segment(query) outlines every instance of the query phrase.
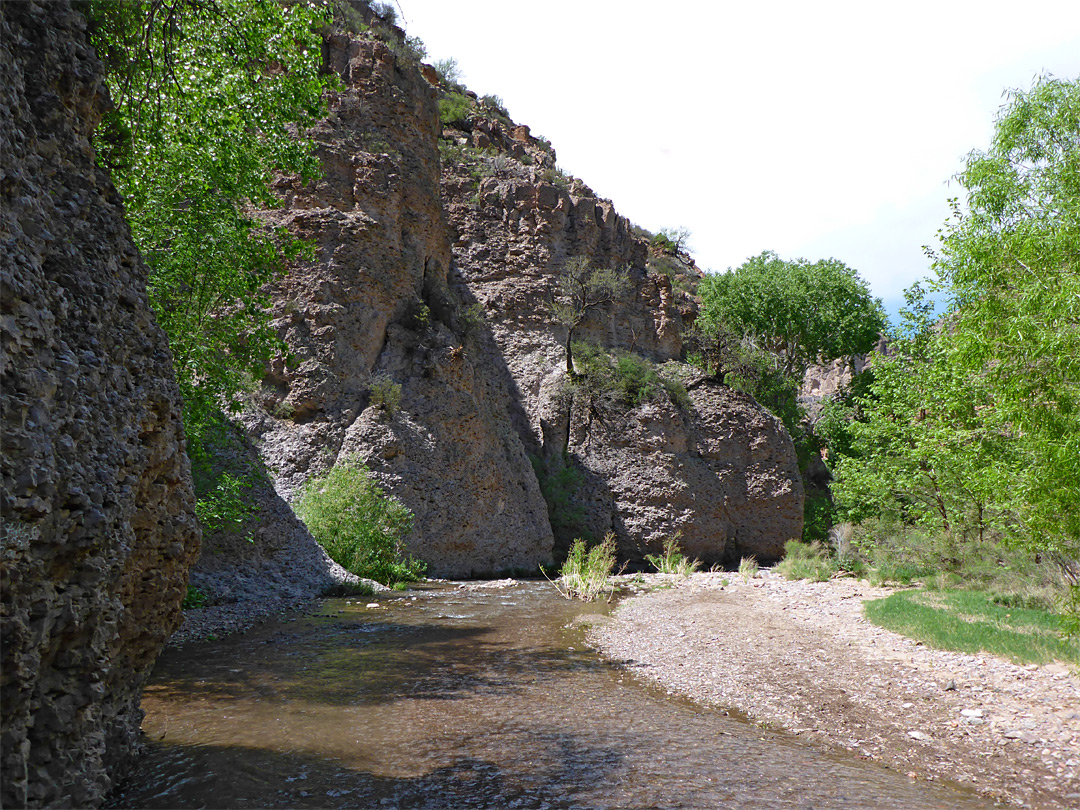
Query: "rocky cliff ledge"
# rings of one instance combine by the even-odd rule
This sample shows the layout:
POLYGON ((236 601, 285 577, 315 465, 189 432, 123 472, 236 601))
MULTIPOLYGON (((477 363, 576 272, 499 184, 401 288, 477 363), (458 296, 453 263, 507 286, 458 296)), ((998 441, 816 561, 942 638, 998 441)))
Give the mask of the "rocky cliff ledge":
POLYGON ((363 457, 381 482, 417 516, 409 550, 427 561, 434 576, 465 576, 536 567, 559 554, 567 538, 555 541, 537 472, 568 464, 583 481, 568 497, 574 510, 584 510, 583 528, 595 534, 616 531, 625 560, 639 561, 677 530, 689 550, 709 563, 738 560, 738 554, 779 557, 785 540, 801 535, 801 489, 792 445, 775 419, 751 400, 697 379, 688 409, 657 412, 655 406, 626 410, 613 430, 581 421, 582 410, 565 407, 565 331, 549 314, 560 273, 574 256, 617 271, 628 279, 625 297, 579 324, 577 336, 611 350, 632 352, 654 362, 679 361, 683 330, 697 312, 690 282, 700 275, 687 256, 656 257, 640 231, 582 182, 558 171, 551 146, 510 120, 496 104, 444 83, 429 66, 419 65, 399 43, 399 30, 385 35, 335 33, 326 39, 325 63, 342 78, 343 89, 331 96, 329 116, 312 132, 326 175, 307 186, 287 177, 278 183, 283 205, 264 218, 317 244, 316 260, 295 266, 274 291, 276 324, 290 351, 275 364, 244 421, 285 499, 291 499, 305 480, 349 453, 363 457), (451 125, 441 125, 438 102, 450 100, 469 109, 451 125), (399 389, 401 401, 387 404, 379 390, 399 389))
POLYGON ((198 535, 171 360, 164 335, 154 322, 146 299, 146 274, 122 217, 121 202, 106 174, 97 167, 88 137, 108 104, 97 61, 84 38, 84 19, 65 2, 0 4, 0 389, 3 420, 0 503, 2 509, 0 711, 2 738, 0 805, 87 807, 98 803, 134 750, 142 714, 138 707, 142 685, 161 647, 179 622, 188 569, 198 550, 198 535))

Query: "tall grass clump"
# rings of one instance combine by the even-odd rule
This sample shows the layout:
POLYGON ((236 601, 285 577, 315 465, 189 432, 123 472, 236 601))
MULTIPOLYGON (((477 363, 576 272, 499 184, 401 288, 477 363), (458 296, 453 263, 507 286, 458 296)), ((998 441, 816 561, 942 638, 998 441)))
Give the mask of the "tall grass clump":
POLYGON ((333 560, 352 573, 387 585, 423 579, 426 563, 404 553, 403 537, 412 529, 412 512, 395 498, 386 495, 374 480, 363 461, 355 457, 347 457, 323 475, 310 478, 295 506, 295 511, 316 540, 333 560))
POLYGON ((575 539, 566 560, 560 569, 560 576, 553 583, 563 596, 568 599, 578 598, 584 601, 593 601, 606 592, 609 599, 613 590, 610 579, 616 560, 616 539, 614 533, 608 533, 602 542, 587 550, 585 541, 581 538, 575 539))
POLYGON ((757 577, 759 573, 759 565, 755 557, 751 555, 748 557, 742 557, 739 564, 738 572, 744 583, 749 584, 751 580, 757 577))
POLYGON ((777 565, 777 569, 786 579, 791 580, 809 579, 817 582, 829 580, 836 569, 819 543, 808 544, 795 540, 789 540, 785 545, 785 555, 783 560, 777 565))
POLYGON ((658 573, 671 574, 687 577, 699 569, 701 564, 699 560, 689 560, 681 551, 678 541, 682 531, 677 532, 663 541, 662 551, 661 555, 645 555, 645 559, 656 569, 658 573))

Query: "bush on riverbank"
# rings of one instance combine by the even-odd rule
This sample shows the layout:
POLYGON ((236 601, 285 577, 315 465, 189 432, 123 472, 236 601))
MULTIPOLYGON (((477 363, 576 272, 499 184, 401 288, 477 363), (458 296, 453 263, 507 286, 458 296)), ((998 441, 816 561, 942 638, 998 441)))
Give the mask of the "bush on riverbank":
POLYGON ((593 601, 605 592, 609 599, 613 590, 610 579, 616 560, 616 538, 614 533, 608 533, 602 542, 587 550, 585 541, 581 538, 575 539, 566 560, 560 569, 560 576, 553 583, 563 596, 568 599, 578 598, 584 601, 593 601))
POLYGON ((387 585, 423 579, 426 563, 404 553, 403 538, 412 528, 412 513, 395 498, 387 496, 373 479, 363 461, 355 457, 347 457, 323 475, 310 478, 295 506, 295 511, 316 540, 333 560, 352 573, 387 585))
POLYGON ((657 569, 657 573, 678 575, 688 577, 700 568, 701 564, 699 560, 691 560, 681 553, 681 549, 678 543, 682 531, 678 531, 664 540, 662 553, 658 555, 645 555, 645 559, 657 569))

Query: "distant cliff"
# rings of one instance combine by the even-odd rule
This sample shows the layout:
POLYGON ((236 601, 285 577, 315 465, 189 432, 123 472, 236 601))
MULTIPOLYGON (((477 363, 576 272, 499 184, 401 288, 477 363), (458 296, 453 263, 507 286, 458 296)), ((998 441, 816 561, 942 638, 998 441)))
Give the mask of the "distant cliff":
POLYGON ((2 719, 0 805, 86 807, 99 803, 134 751, 142 715, 138 707, 142 685, 161 647, 180 621, 188 569, 198 552, 198 532, 170 353, 147 305, 145 268, 132 243, 119 199, 106 173, 97 167, 89 137, 109 103, 101 81, 101 67, 84 39, 85 20, 65 2, 0 3, 0 399, 3 421, 0 485, 3 542, 0 563, 0 715, 2 719))

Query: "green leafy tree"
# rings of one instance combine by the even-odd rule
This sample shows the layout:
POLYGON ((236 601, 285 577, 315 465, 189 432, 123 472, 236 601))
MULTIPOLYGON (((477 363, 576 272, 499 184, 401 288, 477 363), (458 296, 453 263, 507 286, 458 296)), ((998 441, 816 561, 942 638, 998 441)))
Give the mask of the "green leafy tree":
POLYGON ((844 451, 835 457, 833 492, 845 516, 857 522, 868 517, 882 517, 923 528, 946 541, 946 550, 966 540, 996 538, 1007 521, 1007 514, 993 505, 996 493, 1007 484, 1008 475, 1016 466, 1011 456, 1009 430, 994 407, 994 396, 984 376, 971 373, 949 362, 949 335, 929 319, 931 310, 917 285, 908 292, 909 307, 904 329, 891 340, 888 354, 874 354, 872 375, 854 401, 860 416, 851 423, 846 443, 838 443, 844 451))
POLYGON ((604 306, 611 305, 624 296, 630 287, 627 277, 610 268, 598 269, 593 268, 586 257, 574 257, 568 261, 558 279, 556 297, 550 307, 551 315, 566 329, 565 350, 567 375, 574 376, 573 351, 574 330, 590 313, 604 306))
POLYGON ((1080 81, 1042 77, 1026 92, 1014 91, 998 115, 990 149, 970 153, 959 179, 967 191, 966 209, 956 205, 953 220, 944 233, 934 266, 953 301, 949 341, 952 351, 947 362, 981 376, 993 392, 994 413, 1011 426, 1016 447, 1029 458, 999 498, 1008 501, 1022 523, 1026 539, 1034 548, 1063 552, 1075 561, 1080 554, 1080 81))
POLYGON ((98 127, 95 146, 123 197, 132 235, 150 269, 149 290, 152 307, 168 336, 175 363, 192 451, 200 452, 202 430, 222 408, 235 410, 252 375, 260 376, 266 360, 279 345, 269 323, 264 288, 304 246, 284 232, 260 228, 251 209, 276 203, 270 184, 277 171, 313 178, 319 169, 310 142, 296 134, 320 115, 327 77, 320 73, 322 13, 315 4, 247 0, 93 0, 86 5, 92 42, 106 65, 106 78, 115 106, 98 127))
POLYGON ((834 259, 821 260, 813 263, 804 260, 784 261, 773 252, 764 252, 733 271, 706 277, 697 288, 702 300, 699 329, 710 333, 725 328, 737 332, 754 345, 779 358, 784 376, 801 376, 810 364, 868 352, 873 348, 887 323, 880 301, 872 297, 866 284, 853 269, 834 259))

